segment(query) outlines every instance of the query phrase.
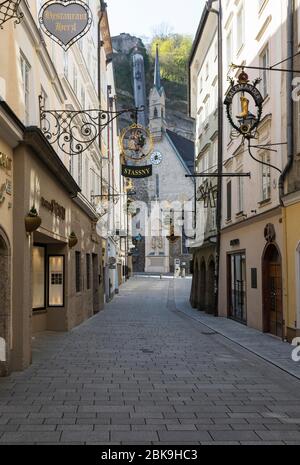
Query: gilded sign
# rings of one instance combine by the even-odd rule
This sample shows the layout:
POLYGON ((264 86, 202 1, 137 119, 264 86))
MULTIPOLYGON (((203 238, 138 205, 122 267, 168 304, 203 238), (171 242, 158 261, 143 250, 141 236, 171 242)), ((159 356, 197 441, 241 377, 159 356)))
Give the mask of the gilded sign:
POLYGON ((152 174, 152 165, 145 166, 141 167, 137 167, 124 165, 122 167, 122 176, 129 178, 143 178, 150 177, 152 174))
POLYGON ((81 0, 65 1, 67 0, 50 0, 42 6, 39 16, 39 21, 43 31, 63 48, 66 50, 87 33, 91 27, 92 21, 92 14, 88 5, 81 0))
POLYGON ((65 208, 61 206, 54 200, 53 200, 50 202, 45 199, 42 196, 41 201, 41 206, 50 211, 51 213, 60 218, 63 220, 65 220, 65 212, 66 214, 65 208))

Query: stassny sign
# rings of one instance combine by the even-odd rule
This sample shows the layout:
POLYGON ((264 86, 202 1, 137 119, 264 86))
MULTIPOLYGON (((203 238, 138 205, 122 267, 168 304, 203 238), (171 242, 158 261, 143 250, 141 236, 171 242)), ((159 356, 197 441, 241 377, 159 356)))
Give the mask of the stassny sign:
POLYGON ((141 167, 137 167, 124 165, 122 167, 122 176, 129 178, 143 178, 150 177, 152 174, 152 165, 145 166, 141 167))

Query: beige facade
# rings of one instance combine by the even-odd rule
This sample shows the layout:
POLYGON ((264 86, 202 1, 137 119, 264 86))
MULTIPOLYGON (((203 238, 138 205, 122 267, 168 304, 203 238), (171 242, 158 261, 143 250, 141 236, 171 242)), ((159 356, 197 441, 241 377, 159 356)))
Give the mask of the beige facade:
POLYGON ((13 194, 14 190, 13 167, 13 154, 14 150, 22 136, 22 128, 15 120, 6 105, 1 102, 0 105, 0 376, 8 374, 11 364, 11 351, 13 346, 12 331, 12 287, 13 281, 12 277, 13 267, 12 259, 13 255, 13 194))
MULTIPOLYGON (((43 330, 67 331, 102 309, 105 301, 105 267, 107 263, 108 236, 115 237, 116 246, 113 253, 118 263, 113 271, 114 289, 124 281, 125 248, 115 231, 124 227, 126 213, 121 202, 111 204, 103 194, 121 194, 124 185, 120 177, 117 122, 113 121, 102 128, 101 135, 81 154, 66 150, 65 146, 43 135, 44 122, 40 127, 41 104, 44 110, 78 111, 101 108, 112 112, 115 108, 115 93, 108 19, 105 2, 89 1, 93 16, 93 23, 89 33, 66 52, 47 36, 42 41, 37 12, 44 1, 21 2, 22 22, 16 25, 9 20, 1 31, 0 52, 0 220, 0 374, 22 369, 31 363, 32 334, 43 330), (34 208, 41 221, 40 227, 32 233, 26 232, 24 220, 34 208), (112 219, 108 222, 105 216, 109 210, 112 219), (101 46, 98 55, 98 39, 101 46), (71 243, 75 235, 76 245, 71 243)), ((49 135, 54 128, 52 120, 49 135)))
MULTIPOLYGON (((269 151, 269 144, 279 144, 286 141, 286 76, 282 73, 268 71, 264 69, 286 58, 286 25, 287 1, 281 2, 279 7, 277 0, 270 0, 263 2, 229 1, 223 18, 224 72, 224 82, 226 86, 228 72, 232 78, 236 79, 241 70, 230 69, 232 63, 263 68, 259 70, 245 69, 251 82, 261 77, 258 87, 264 99, 262 119, 255 138, 251 142, 251 153, 257 161, 250 157, 247 140, 243 145, 241 137, 236 136, 225 116, 224 147, 224 173, 251 173, 251 178, 228 177, 223 180, 222 200, 223 198, 221 244, 219 314, 227 316, 250 326, 275 335, 284 339, 286 335, 286 318, 284 306, 285 284, 283 269, 285 258, 283 235, 283 220, 278 186, 280 174, 286 163, 287 157, 285 144, 276 146, 276 151, 269 151), (270 168, 270 164, 279 169, 270 168)), ((241 111, 241 101, 237 98, 233 103, 232 112, 234 119, 241 111)))

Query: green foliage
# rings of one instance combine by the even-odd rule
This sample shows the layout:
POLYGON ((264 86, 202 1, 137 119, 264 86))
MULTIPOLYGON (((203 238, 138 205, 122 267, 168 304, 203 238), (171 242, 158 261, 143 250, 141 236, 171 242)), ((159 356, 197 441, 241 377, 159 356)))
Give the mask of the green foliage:
POLYGON ((155 58, 156 48, 156 44, 158 44, 160 57, 161 73, 162 78, 171 81, 181 84, 187 84, 188 68, 188 60, 192 45, 192 38, 189 36, 177 34, 170 34, 167 36, 154 36, 150 44, 150 54, 153 62, 155 58))

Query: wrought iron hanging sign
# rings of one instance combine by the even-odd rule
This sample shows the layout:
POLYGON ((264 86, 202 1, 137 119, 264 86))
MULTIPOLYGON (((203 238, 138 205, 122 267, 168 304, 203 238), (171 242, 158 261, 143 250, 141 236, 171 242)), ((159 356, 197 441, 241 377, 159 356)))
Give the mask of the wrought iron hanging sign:
POLYGON ((41 7, 39 14, 39 21, 43 32, 60 45, 65 51, 88 32, 92 24, 92 13, 87 3, 81 0, 50 0, 41 7))
POLYGON ((203 201, 204 203, 204 208, 216 208, 216 200, 217 186, 213 185, 211 181, 206 180, 198 189, 198 192, 197 201, 203 201))
POLYGON ((131 115, 145 110, 141 109, 126 109, 118 111, 108 111, 99 109, 81 110, 45 110, 44 105, 43 97, 39 96, 40 114, 40 126, 41 130, 48 141, 52 145, 57 144, 60 149, 66 154, 71 156, 80 154, 87 150, 98 138, 102 131, 114 120, 124 114, 130 113, 131 115))
POLYGON ((257 88, 260 79, 256 79, 252 84, 249 81, 248 76, 244 71, 238 76, 238 81, 236 84, 232 78, 231 81, 231 86, 226 96, 224 103, 226 107, 228 120, 233 128, 240 134, 249 139, 254 137, 255 132, 261 120, 262 114, 262 107, 264 99, 257 88), (234 99, 238 94, 240 97, 241 113, 237 115, 233 115, 233 105, 234 99), (248 97, 249 95, 252 99, 252 103, 248 97))
POLYGON ((19 10, 19 8, 21 0, 7 0, 0 2, 0 28, 3 29, 3 24, 9 20, 14 18, 16 23, 20 23, 20 22, 24 15, 19 10))
MULTIPOLYGON (((119 139, 121 152, 126 160, 130 163, 139 163, 147 159, 153 150, 153 139, 149 130, 140 125, 135 123, 129 127, 124 129, 121 134, 119 139)), ((152 165, 136 166, 132 164, 122 164, 122 176, 129 178, 144 178, 152 176, 152 165)))

